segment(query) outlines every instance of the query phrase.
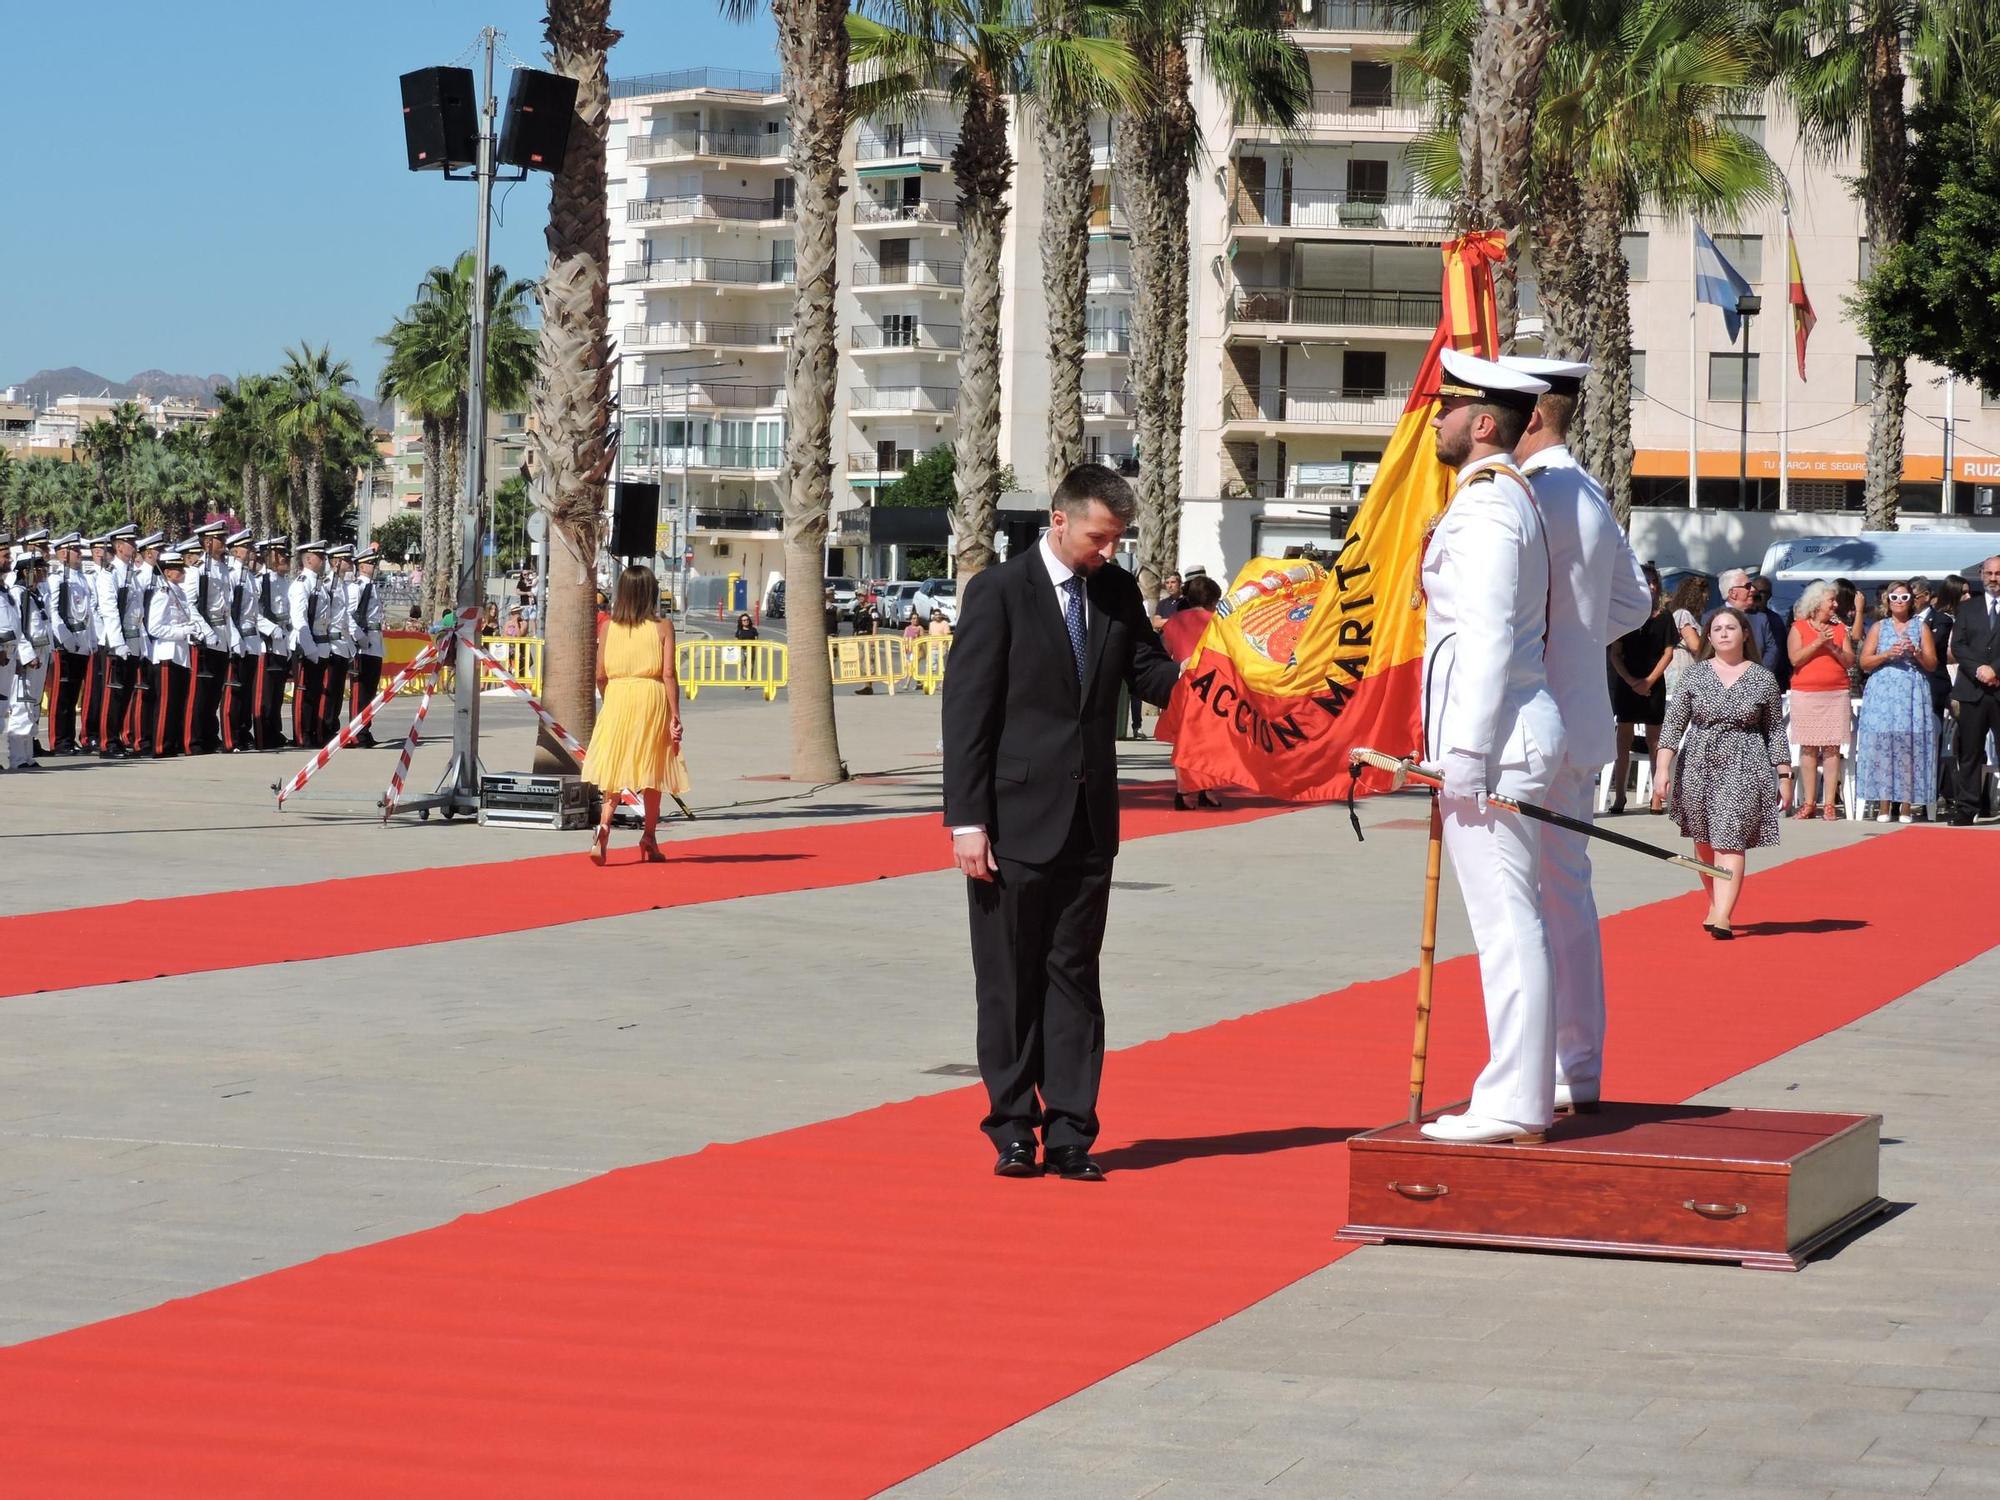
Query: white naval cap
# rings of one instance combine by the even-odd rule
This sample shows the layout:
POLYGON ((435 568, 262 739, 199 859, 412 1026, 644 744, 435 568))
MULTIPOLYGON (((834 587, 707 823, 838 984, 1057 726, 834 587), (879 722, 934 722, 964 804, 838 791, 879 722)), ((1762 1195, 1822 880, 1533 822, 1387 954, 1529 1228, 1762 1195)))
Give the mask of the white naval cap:
POLYGON ((1499 363, 1511 369, 1548 382, 1551 393, 1564 396, 1576 395, 1591 369, 1587 362, 1532 356, 1508 355, 1501 358, 1499 363))
POLYGON ((252 532, 246 528, 231 533, 225 538, 226 545, 231 547, 251 545, 252 540, 252 532))
POLYGON ((185 566, 185 560, 180 547, 163 549, 158 560, 161 568, 178 567, 185 566))
POLYGON ((1467 397, 1526 409, 1532 407, 1535 399, 1552 388, 1546 380, 1511 368, 1502 363, 1444 348, 1440 353, 1441 372, 1435 394, 1442 397, 1467 397))

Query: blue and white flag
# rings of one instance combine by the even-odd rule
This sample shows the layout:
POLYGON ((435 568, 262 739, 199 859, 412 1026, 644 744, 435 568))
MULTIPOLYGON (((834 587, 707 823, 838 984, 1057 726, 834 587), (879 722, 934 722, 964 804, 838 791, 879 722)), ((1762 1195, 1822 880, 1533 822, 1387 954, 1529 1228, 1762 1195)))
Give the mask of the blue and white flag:
POLYGON ((1738 306, 1741 297, 1752 293, 1751 285, 1723 255, 1699 223, 1693 225, 1696 255, 1695 298, 1698 303, 1710 303, 1722 309, 1730 342, 1734 343, 1740 336, 1741 316, 1738 306))

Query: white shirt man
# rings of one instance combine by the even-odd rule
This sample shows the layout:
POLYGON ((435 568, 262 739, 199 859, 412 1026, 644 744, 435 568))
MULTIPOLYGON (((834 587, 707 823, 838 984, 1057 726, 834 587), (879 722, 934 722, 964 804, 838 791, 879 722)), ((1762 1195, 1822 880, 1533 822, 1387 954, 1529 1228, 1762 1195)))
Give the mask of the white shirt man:
POLYGON ((8 770, 36 769, 36 732, 45 678, 54 649, 51 605, 46 582, 46 563, 38 556, 25 553, 10 575, 0 572, 0 578, 13 577, 13 584, 0 590, 12 606, 14 625, 0 624, 0 630, 14 629, 28 650, 17 659, 10 687, 0 693, 0 717, 4 715, 8 770))
POLYGON ((1443 769, 1441 804, 1444 844, 1457 875, 1478 953, 1491 1054, 1474 1087, 1469 1113, 1444 1115, 1422 1128, 1432 1138, 1466 1142, 1535 1138, 1552 1122, 1555 1065, 1550 953, 1538 899, 1539 825, 1489 802, 1488 792, 1541 801, 1564 754, 1563 721, 1546 679, 1544 653, 1551 585, 1549 542, 1531 493, 1508 459, 1546 382, 1449 349, 1444 353, 1435 428, 1438 457, 1459 470, 1457 489, 1429 538, 1420 573, 1427 606, 1423 701, 1426 758, 1443 769))
MULTIPOLYGON (((298 678, 294 691, 294 737, 301 745, 316 748, 324 743, 325 690, 332 654, 329 588, 325 579, 326 545, 323 541, 308 541, 297 547, 299 566, 290 585, 289 603, 294 627, 293 652, 298 678)), ((337 705, 332 716, 337 720, 337 705)))
MULTIPOLYGON (((1562 719, 1566 746, 1543 802, 1553 810, 1588 823, 1595 775, 1615 754, 1615 727, 1604 662, 1610 643, 1645 623, 1652 610, 1652 593, 1644 571, 1598 482, 1578 465, 1566 444, 1568 423, 1588 364, 1543 358, 1507 357, 1499 363, 1550 383, 1550 393, 1539 400, 1515 456, 1528 479, 1548 538, 1553 575, 1546 654, 1547 679, 1562 719)), ((1591 888, 1590 840, 1583 835, 1549 825, 1541 830, 1540 889, 1551 949, 1556 1051, 1556 1106, 1592 1108, 1599 1097, 1605 1012, 1599 920, 1591 888)))
POLYGON ((95 691, 85 695, 92 653, 96 647, 95 588, 82 566, 82 536, 72 532, 55 541, 56 564, 48 578, 47 595, 53 614, 54 660, 44 662, 43 672, 53 672, 50 749, 57 754, 75 754, 79 748, 78 716, 80 700, 83 708, 82 742, 86 747, 96 738, 95 691))

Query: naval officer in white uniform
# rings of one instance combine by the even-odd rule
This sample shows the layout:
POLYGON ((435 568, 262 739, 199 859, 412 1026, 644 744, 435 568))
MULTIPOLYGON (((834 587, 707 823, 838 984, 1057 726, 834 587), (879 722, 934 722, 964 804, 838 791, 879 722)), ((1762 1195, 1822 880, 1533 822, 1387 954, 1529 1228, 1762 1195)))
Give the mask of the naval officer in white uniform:
POLYGON ((1543 801, 1564 753, 1562 719, 1546 680, 1544 654, 1551 589, 1551 546, 1527 484, 1510 457, 1547 382, 1486 360, 1445 351, 1434 427, 1438 457, 1458 470, 1454 493, 1428 540, 1420 571, 1427 608, 1423 698, 1425 759, 1442 768, 1443 841, 1457 876, 1478 953, 1489 1040, 1489 1060, 1475 1084, 1468 1113, 1444 1115, 1421 1128, 1433 1139, 1468 1142, 1537 1139, 1552 1121, 1555 1059, 1550 950, 1539 901, 1540 827, 1487 801, 1488 792, 1543 801))
MULTIPOLYGON (((1599 483, 1577 464, 1566 443, 1587 363, 1511 355, 1499 363, 1549 384, 1550 390, 1538 400, 1514 456, 1531 486, 1548 538, 1554 576, 1545 669, 1563 724, 1565 748, 1543 802, 1553 810, 1589 823, 1595 776, 1615 755, 1615 728, 1605 664, 1609 643, 1646 623, 1653 601, 1644 572, 1599 483)), ((1555 1108, 1594 1109, 1599 1098, 1605 1023, 1602 953, 1587 836, 1547 825, 1541 829, 1540 896, 1551 949, 1556 1058, 1555 1108)))

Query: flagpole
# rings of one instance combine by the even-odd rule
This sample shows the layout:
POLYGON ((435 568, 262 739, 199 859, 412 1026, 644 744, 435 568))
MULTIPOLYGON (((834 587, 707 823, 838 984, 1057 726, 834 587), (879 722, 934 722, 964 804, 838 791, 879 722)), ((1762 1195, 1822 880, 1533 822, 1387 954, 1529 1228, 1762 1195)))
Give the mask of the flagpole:
POLYGON ((1789 372, 1794 354, 1798 313, 1791 301, 1791 274, 1792 234, 1788 183, 1781 174, 1781 219, 1786 259, 1787 290, 1786 295, 1787 319, 1793 338, 1794 348, 1785 348, 1786 340, 1781 337, 1780 360, 1781 384, 1779 444, 1779 468, 1778 511, 1788 511, 1789 435, 1789 372))
POLYGON ((1415 1124, 1422 1119, 1430 1022, 1433 996, 1437 919, 1441 877, 1442 847, 1441 801, 1436 791, 1430 795, 1429 830, 1420 939, 1416 1016, 1411 1065, 1408 1121, 1415 1124))
POLYGON ((1689 242, 1690 285, 1689 342, 1688 455, 1688 507, 1691 511, 1697 507, 1697 482, 1698 468, 1697 445, 1697 409, 1699 385, 1699 366, 1697 312, 1699 305, 1698 245, 1695 233, 1691 230, 1689 242))

